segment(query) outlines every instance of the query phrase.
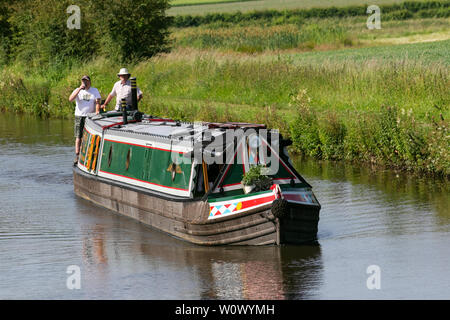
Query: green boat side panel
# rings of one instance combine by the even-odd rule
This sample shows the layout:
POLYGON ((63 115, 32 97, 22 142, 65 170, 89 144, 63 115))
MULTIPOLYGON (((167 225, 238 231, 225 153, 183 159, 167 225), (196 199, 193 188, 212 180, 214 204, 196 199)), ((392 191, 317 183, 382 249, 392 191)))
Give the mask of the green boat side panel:
POLYGON ((178 165, 173 165, 171 157, 171 152, 163 150, 146 147, 114 142, 105 140, 103 148, 101 166, 100 170, 104 172, 118 175, 163 186, 180 189, 187 190, 189 186, 191 170, 191 165, 182 163, 178 165))
POLYGON ((218 187, 224 187, 230 185, 237 184, 241 182, 244 172, 243 164, 239 164, 233 163, 230 167, 226 173, 226 174, 220 186, 218 187))

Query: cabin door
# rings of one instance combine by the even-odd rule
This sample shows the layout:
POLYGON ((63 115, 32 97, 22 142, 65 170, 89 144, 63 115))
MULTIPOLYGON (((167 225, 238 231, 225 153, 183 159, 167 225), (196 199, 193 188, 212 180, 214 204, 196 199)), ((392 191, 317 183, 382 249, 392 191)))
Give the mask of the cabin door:
POLYGON ((146 143, 146 148, 144 156, 143 167, 143 174, 142 179, 145 181, 149 181, 150 179, 150 173, 152 156, 153 148, 152 149, 152 144, 148 143, 146 143))

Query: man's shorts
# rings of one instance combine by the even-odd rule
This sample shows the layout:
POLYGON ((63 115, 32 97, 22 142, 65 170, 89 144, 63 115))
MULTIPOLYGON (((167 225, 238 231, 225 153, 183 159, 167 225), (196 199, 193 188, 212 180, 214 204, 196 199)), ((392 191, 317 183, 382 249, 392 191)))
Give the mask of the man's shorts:
POLYGON ((75 116, 74 130, 74 134, 75 138, 79 138, 80 139, 82 138, 85 121, 86 117, 84 116, 75 116))

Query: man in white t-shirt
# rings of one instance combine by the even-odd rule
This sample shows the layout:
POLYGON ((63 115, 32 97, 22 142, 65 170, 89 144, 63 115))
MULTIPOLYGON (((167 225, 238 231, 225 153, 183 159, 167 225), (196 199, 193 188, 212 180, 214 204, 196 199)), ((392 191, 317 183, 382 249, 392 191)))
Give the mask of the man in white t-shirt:
MULTIPOLYGON (((121 108, 121 99, 126 99, 128 107, 132 104, 131 86, 131 82, 129 79, 131 75, 126 68, 121 68, 117 76, 121 79, 115 83, 111 92, 108 96, 105 102, 101 107, 106 110, 106 107, 113 97, 116 97, 116 103, 115 110, 120 112, 121 108)), ((137 100, 138 102, 143 98, 143 94, 139 87, 137 87, 137 100)))
POLYGON ((74 165, 78 162, 81 140, 83 132, 85 120, 86 116, 90 113, 100 113, 100 106, 101 96, 97 88, 91 87, 91 80, 89 76, 86 75, 82 77, 80 87, 74 90, 70 96, 69 99, 70 102, 76 101, 75 116, 75 121, 74 130, 76 142, 75 143, 75 147, 76 157, 74 161, 74 165))

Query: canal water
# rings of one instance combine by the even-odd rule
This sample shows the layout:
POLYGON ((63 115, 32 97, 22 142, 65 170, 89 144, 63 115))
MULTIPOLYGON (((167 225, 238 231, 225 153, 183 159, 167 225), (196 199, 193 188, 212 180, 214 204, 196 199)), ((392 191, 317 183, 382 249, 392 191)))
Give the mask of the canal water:
POLYGON ((0 114, 0 299, 450 299, 450 203, 448 182, 439 180, 328 162, 294 159, 296 167, 312 186, 322 206, 317 246, 219 247, 209 248, 188 244, 76 197, 73 191, 71 166, 74 156, 72 120, 39 120, 29 117, 0 114), (73 279, 69 266, 78 266, 80 273, 80 289, 67 289, 68 278, 73 279))

